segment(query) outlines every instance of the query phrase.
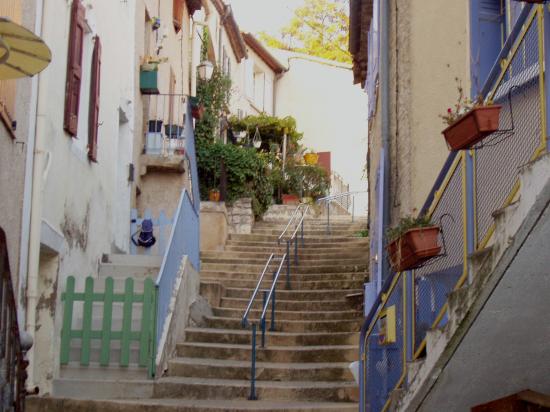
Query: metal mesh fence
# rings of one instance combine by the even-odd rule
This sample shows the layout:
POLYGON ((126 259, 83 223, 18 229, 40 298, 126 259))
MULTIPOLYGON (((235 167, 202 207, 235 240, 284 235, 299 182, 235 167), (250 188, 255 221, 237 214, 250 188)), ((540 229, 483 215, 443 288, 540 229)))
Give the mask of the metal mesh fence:
MULTIPOLYGON (((452 173, 448 185, 443 193, 439 202, 432 215, 432 222, 441 224, 445 243, 445 255, 436 259, 427 265, 415 271, 415 337, 415 349, 419 346, 424 339, 427 331, 431 328, 446 302, 449 294, 455 287, 464 272, 464 248, 465 242, 463 230, 464 225, 463 184, 463 170, 462 165, 463 155, 452 173)), ((445 317, 440 324, 445 324, 445 317)))
POLYGON ((541 97, 539 85, 541 73, 539 65, 538 31, 535 19, 529 28, 500 83, 494 89, 492 99, 494 103, 502 105, 499 129, 507 132, 500 131, 486 138, 482 146, 475 151, 475 187, 477 227, 477 247, 484 247, 483 243, 493 223, 492 213, 503 206, 517 179, 518 168, 530 160, 541 142, 541 97))
POLYGON ((379 318, 376 322, 370 334, 367 338, 366 349, 366 368, 365 373, 366 395, 366 411, 371 412, 377 412, 382 411, 391 393, 398 385, 404 370, 404 347, 405 343, 403 337, 405 324, 404 319, 403 295, 404 291, 403 284, 403 279, 401 274, 385 305, 385 309, 395 306, 396 316, 396 342, 387 344, 383 343, 380 332, 383 327, 383 320, 379 318))

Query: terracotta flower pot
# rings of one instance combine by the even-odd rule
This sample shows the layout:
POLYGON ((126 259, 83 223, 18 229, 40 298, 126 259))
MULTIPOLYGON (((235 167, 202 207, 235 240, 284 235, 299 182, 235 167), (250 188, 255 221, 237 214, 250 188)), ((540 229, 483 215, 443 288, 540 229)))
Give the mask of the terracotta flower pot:
POLYGON ((217 190, 210 190, 209 193, 209 201, 214 202, 219 202, 220 200, 220 192, 217 190))
POLYGON ((451 150, 455 151, 469 148, 487 136, 499 129, 499 123, 500 113, 502 106, 498 105, 493 105, 489 106, 484 106, 475 108, 460 118, 454 123, 448 127, 442 132, 451 150))
POLYGON ((282 197, 282 203, 285 205, 296 205, 300 203, 299 199, 296 195, 288 194, 283 194, 282 197))
POLYGON ((408 270, 416 267, 420 264, 437 255, 440 253, 441 248, 438 244, 438 237, 440 230, 439 226, 429 226, 431 227, 414 228, 407 231, 400 237, 391 242, 387 247, 391 266, 397 272, 408 270))

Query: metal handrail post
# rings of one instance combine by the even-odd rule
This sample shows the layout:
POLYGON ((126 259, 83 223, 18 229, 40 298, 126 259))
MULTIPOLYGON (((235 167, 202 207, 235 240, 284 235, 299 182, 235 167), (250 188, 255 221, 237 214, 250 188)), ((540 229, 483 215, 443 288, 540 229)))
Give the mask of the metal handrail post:
POLYGON ((355 200, 355 196, 353 196, 352 199, 352 224, 354 221, 354 208, 355 200))
POLYGON ((304 235, 304 223, 302 219, 301 228, 301 236, 302 248, 305 244, 304 235))
POLYGON ((287 251, 286 256, 287 266, 286 289, 289 290, 291 289, 290 280, 290 241, 287 241, 287 251))
MULTIPOLYGON (((264 348, 265 346, 265 333, 266 331, 265 318, 260 318, 262 332, 261 341, 261 347, 264 348)), ((263 303, 262 308, 265 307, 267 300, 267 291, 264 290, 263 293, 263 303)))
POLYGON ((272 298, 271 319, 270 331, 274 332, 275 330, 275 317, 276 297, 276 287, 273 292, 272 298))
POLYGON ((294 260, 295 266, 298 266, 299 262, 298 257, 298 242, 296 238, 294 238, 294 260))
POLYGON ((256 375, 256 324, 252 324, 252 347, 251 370, 251 382, 249 400, 257 400, 255 385, 256 375))
POLYGON ((327 234, 330 234, 330 205, 331 201, 329 200, 327 203, 327 234))

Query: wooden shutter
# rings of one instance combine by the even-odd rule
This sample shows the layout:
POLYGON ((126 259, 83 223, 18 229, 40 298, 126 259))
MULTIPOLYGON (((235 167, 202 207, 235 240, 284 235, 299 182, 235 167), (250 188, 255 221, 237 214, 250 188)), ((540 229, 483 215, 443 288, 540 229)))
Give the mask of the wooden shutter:
POLYGON ((88 156, 91 161, 97 162, 97 144, 98 138, 99 116, 100 92, 101 66, 101 44, 100 39, 97 35, 94 39, 94 47, 92 61, 90 91, 89 114, 89 120, 88 125, 89 129, 88 134, 88 156))
POLYGON ((71 18, 69 36, 69 41, 67 71, 65 100, 64 127, 65 131, 74 137, 77 135, 80 94, 82 71, 83 42, 85 29, 85 10, 80 0, 73 0, 71 11, 71 18))
POLYGON ((184 10, 184 0, 173 0, 173 22, 176 33, 180 31, 182 27, 184 10))

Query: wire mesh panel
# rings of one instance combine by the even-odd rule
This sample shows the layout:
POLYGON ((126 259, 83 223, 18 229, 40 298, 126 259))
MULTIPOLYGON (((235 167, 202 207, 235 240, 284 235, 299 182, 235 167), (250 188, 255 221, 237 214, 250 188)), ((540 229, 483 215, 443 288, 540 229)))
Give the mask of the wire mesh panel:
POLYGON ((381 313, 386 309, 386 316, 379 316, 368 337, 365 348, 366 352, 365 376, 366 412, 378 412, 383 410, 392 392, 400 383, 405 368, 404 357, 404 340, 405 316, 403 304, 403 279, 401 274, 381 313), (395 310, 395 342, 388 342, 391 317, 388 310, 395 310))
POLYGON ((517 180, 518 168, 531 160, 541 143, 541 99, 540 84, 542 73, 539 63, 539 45, 537 20, 532 20, 531 25, 522 39, 503 76, 489 97, 497 104, 502 105, 499 127, 500 131, 486 138, 484 143, 475 152, 475 183, 477 234, 477 247, 484 247, 493 224, 492 212, 504 206, 517 180))
MULTIPOLYGON (((450 170, 451 176, 432 215, 432 223, 441 224, 442 232, 445 242, 445 255, 434 259, 431 263, 415 271, 414 283, 415 291, 415 326, 414 330, 415 350, 420 346, 428 331, 437 319, 443 308, 450 292, 454 289, 464 273, 464 248, 465 244, 464 231, 463 167, 462 169, 463 156, 461 156, 454 168, 450 170)), ((438 324, 442 325, 447 321, 444 316, 438 324)))

